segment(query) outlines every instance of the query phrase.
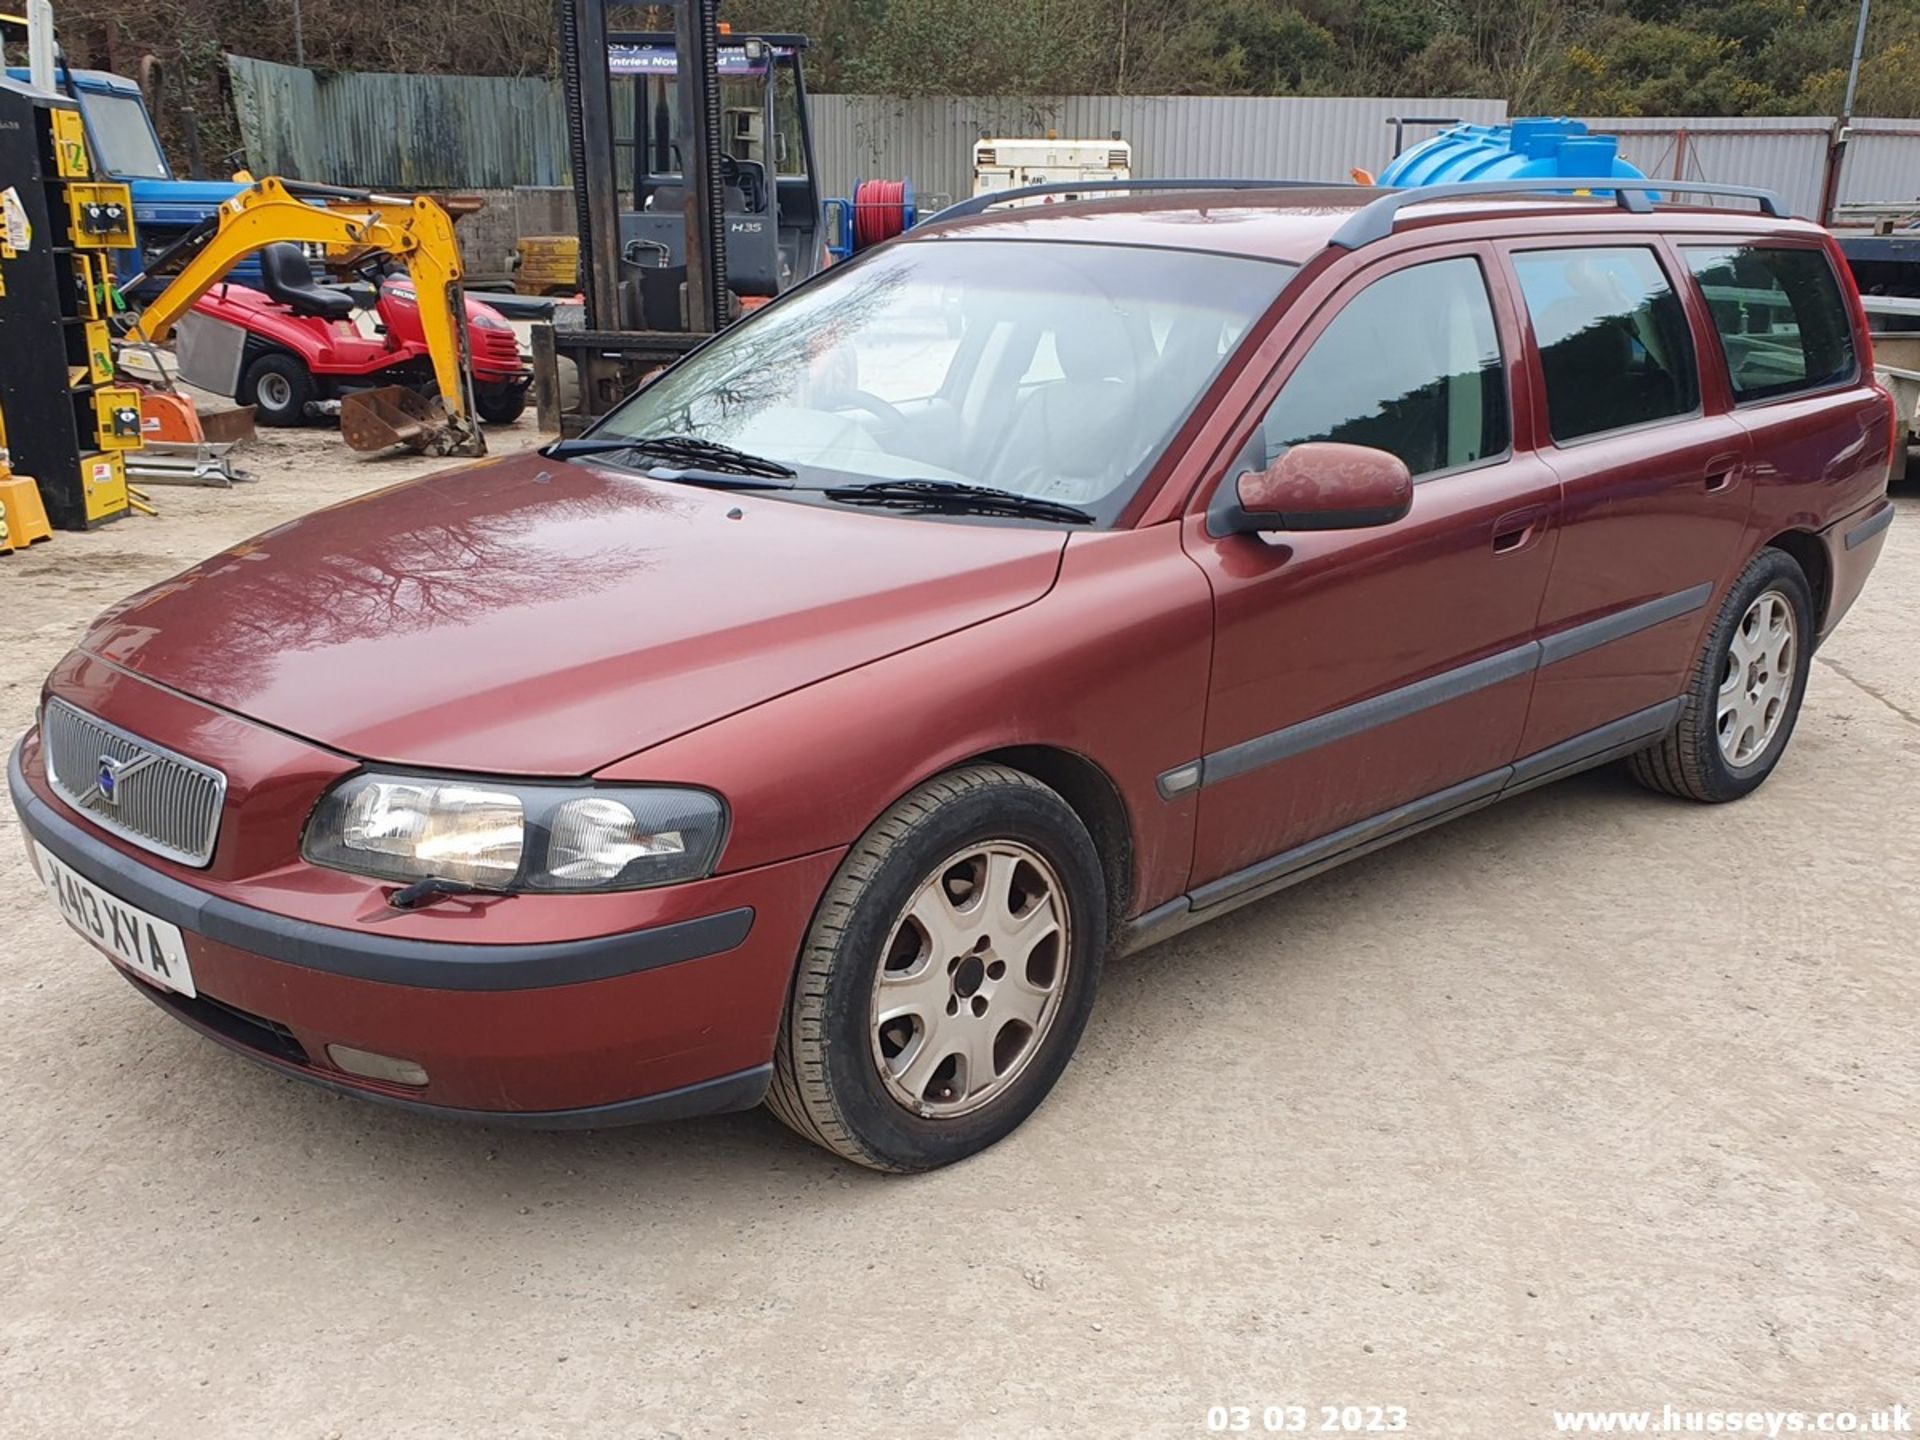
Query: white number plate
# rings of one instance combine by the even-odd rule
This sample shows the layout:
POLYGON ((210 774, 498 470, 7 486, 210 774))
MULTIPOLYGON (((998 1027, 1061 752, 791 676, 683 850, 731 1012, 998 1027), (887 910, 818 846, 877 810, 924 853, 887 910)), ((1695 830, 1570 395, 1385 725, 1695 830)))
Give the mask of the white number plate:
POLYGON ((65 919, 81 934, 115 958, 157 984, 191 997, 196 994, 181 929, 117 898, 90 882, 36 842, 37 856, 43 880, 65 919))

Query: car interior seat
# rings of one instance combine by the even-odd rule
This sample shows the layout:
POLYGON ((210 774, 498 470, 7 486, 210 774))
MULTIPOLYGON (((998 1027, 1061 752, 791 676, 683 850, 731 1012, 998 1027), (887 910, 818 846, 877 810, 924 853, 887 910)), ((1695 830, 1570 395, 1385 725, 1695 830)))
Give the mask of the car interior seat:
POLYGON ((1669 378, 1635 355, 1641 348, 1627 318, 1617 314, 1594 315, 1594 303, 1577 298, 1557 302, 1546 310, 1536 330, 1540 335, 1560 337, 1541 346, 1541 360, 1555 433, 1564 437, 1591 434, 1618 427, 1642 416, 1655 383, 1665 388, 1669 378))
POLYGON ((1123 320, 1110 308, 1080 307, 1051 333, 1062 378, 1039 385, 1019 402, 1001 452, 1000 473, 1020 490, 1078 504, 1095 500, 1117 485, 1139 456, 1135 426, 1137 363, 1123 320))

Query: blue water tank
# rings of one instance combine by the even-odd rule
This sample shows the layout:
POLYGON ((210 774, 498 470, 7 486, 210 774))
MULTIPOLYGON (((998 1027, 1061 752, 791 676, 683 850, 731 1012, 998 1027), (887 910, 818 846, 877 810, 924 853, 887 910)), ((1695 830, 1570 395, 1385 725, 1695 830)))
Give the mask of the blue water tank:
POLYGON ((1643 172, 1619 156, 1616 137, 1590 134, 1584 122, 1567 118, 1521 118, 1501 127, 1461 123, 1398 155, 1377 178, 1381 186, 1405 187, 1455 182, 1545 178, 1643 178, 1643 172))

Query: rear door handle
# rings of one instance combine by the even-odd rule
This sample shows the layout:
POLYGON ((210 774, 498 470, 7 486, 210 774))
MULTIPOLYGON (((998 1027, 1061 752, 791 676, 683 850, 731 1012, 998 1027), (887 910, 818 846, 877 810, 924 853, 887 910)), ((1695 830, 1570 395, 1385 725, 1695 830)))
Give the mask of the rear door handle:
POLYGON ((1492 547, 1495 554, 1511 554, 1527 548, 1538 535, 1548 514, 1545 506, 1535 506, 1507 513, 1495 521, 1492 532, 1492 547))
POLYGON ((1741 457, 1737 455, 1721 455, 1709 461, 1703 472, 1704 489, 1710 494, 1727 490, 1739 480, 1742 469, 1741 457))

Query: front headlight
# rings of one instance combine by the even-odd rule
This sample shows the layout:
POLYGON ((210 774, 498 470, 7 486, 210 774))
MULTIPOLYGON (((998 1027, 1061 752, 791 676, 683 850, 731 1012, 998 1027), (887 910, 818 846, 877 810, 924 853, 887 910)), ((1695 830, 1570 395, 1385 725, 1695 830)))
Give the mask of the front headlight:
POLYGON ((501 331, 511 331, 512 325, 497 313, 490 310, 475 310, 470 313, 470 321, 476 328, 501 331))
POLYGON ((403 884, 434 877, 500 890, 572 893, 634 889, 701 879, 713 872, 724 835, 726 818, 723 803, 709 792, 679 787, 571 786, 370 774, 354 775, 325 794, 305 828, 302 851, 309 863, 403 884))

